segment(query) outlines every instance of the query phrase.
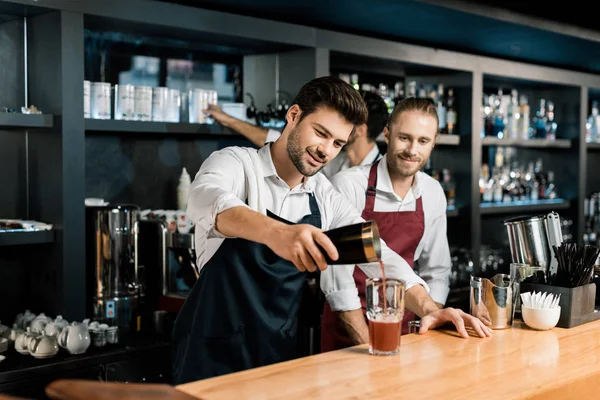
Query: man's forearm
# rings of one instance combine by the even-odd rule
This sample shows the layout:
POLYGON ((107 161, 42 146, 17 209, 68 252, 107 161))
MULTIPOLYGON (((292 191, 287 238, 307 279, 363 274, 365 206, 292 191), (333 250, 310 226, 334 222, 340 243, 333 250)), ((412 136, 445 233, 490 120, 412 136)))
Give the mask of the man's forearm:
POLYGON ((361 309, 357 309, 357 310, 338 312, 338 317, 350 338, 355 345, 368 343, 369 337, 368 327, 365 321, 364 315, 361 309))
POLYGON ((270 236, 274 235, 284 224, 274 219, 263 215, 249 208, 240 206, 231 208, 222 212, 217 215, 215 225, 216 230, 222 234, 229 237, 236 237, 264 244, 266 244, 270 236))
POLYGON ((268 134, 268 130, 262 127, 258 126, 233 118, 228 123, 229 127, 234 130, 238 132, 248 139, 258 147, 263 147, 268 134))
POLYGON ((421 318, 430 313, 434 311, 439 310, 438 306, 429 295, 425 289, 422 285, 415 285, 406 291, 406 308, 418 315, 421 318))

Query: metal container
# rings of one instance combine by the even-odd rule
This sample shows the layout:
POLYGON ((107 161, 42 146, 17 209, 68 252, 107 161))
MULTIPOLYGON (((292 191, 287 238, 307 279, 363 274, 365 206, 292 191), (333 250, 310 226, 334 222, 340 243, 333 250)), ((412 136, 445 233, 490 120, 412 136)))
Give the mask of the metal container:
POLYGON ((357 264, 375 262, 381 260, 381 245, 378 227, 375 221, 367 221, 365 222, 341 227, 324 232, 337 248, 339 257, 336 261, 331 260, 324 250, 323 253, 329 265, 340 264, 357 264))
POLYGON ((505 329, 511 327, 513 319, 513 283, 510 275, 504 274, 498 274, 490 279, 471 276, 470 293, 470 313, 481 320, 493 329, 505 329))
POLYGON ((557 213, 553 212, 547 215, 518 217, 504 221, 508 234, 512 263, 527 264, 531 266, 537 266, 542 267, 550 274, 556 271, 557 264, 552 251, 552 245, 559 246, 562 242, 562 236, 560 223, 560 219, 557 213))
POLYGON ((95 320, 103 321, 111 325, 116 325, 120 327, 120 332, 126 333, 131 329, 139 326, 136 315, 143 292, 138 275, 138 264, 137 259, 139 207, 132 205, 114 205, 116 206, 92 207, 94 244, 90 255, 93 280, 92 296, 93 314, 95 320))

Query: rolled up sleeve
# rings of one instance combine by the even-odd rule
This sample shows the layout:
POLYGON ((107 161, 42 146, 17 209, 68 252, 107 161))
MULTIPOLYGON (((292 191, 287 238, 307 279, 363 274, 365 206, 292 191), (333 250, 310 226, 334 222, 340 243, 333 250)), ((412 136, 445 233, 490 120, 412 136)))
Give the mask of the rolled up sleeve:
POLYGON ((242 206, 248 207, 243 200, 245 188, 244 169, 242 163, 234 154, 226 150, 221 150, 213 153, 205 160, 191 185, 188 200, 187 215, 199 229, 207 233, 207 238, 221 238, 226 237, 216 230, 215 223, 218 214, 231 208, 242 206))
POLYGON ((443 204, 440 209, 444 210, 444 213, 440 214, 433 220, 421 254, 419 258, 419 269, 421 278, 427 282, 431 289, 430 295, 435 302, 441 304, 445 304, 450 290, 450 278, 452 266, 449 246, 446 233, 447 229, 447 222, 445 213, 445 198, 443 204))

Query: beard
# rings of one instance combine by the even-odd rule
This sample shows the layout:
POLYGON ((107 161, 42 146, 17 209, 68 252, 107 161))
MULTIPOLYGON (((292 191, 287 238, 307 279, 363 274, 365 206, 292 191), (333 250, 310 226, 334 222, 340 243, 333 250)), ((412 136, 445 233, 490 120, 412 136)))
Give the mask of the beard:
MULTIPOLYGON (((323 163, 320 167, 313 167, 303 160, 307 150, 302 148, 300 141, 301 134, 297 126, 290 133, 287 143, 287 152, 292 162, 301 174, 308 177, 312 176, 318 173, 327 163, 323 163)), ((326 156, 322 153, 315 149, 314 155, 322 159, 326 159, 326 156)))
POLYGON ((393 162, 391 166, 395 173, 401 176, 408 177, 415 175, 418 171, 425 167, 428 159, 421 159, 418 157, 412 156, 403 152, 399 152, 394 154, 393 162), (412 164, 406 164, 404 160, 416 161, 412 164))

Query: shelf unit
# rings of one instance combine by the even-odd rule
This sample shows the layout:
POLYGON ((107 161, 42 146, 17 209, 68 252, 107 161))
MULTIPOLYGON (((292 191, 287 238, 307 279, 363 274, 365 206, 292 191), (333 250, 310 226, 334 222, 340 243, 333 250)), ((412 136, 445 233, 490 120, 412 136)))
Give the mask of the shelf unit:
MULTIPOLYGON (((457 209, 446 212, 452 217, 460 210, 460 218, 449 218, 449 236, 462 236, 472 252, 475 274, 479 271, 479 252, 482 245, 482 232, 488 219, 503 214, 544 212, 550 209, 560 209, 574 218, 576 228, 573 236, 579 241, 583 231, 583 204, 587 178, 593 175, 586 167, 596 146, 585 143, 585 120, 587 116, 588 90, 600 87, 599 75, 435 48, 228 13, 144 0, 89 2, 45 1, 40 7, 27 0, 0 1, 0 15, 9 5, 13 16, 15 4, 21 8, 21 17, 28 15, 28 82, 30 102, 46 113, 61 117, 34 123, 34 127, 15 122, 7 123, 1 119, 18 117, 0 115, 0 134, 14 124, 28 133, 27 166, 23 165, 10 177, 13 186, 23 178, 17 172, 27 171, 29 184, 26 192, 31 216, 39 220, 61 226, 61 240, 53 241, 54 251, 45 257, 58 278, 51 307, 69 319, 80 320, 84 318, 85 296, 82 283, 85 279, 85 205, 88 160, 97 156, 99 169, 115 162, 115 157, 127 157, 119 176, 105 176, 106 180, 115 185, 132 178, 137 171, 152 176, 152 171, 131 169, 137 165, 150 166, 158 160, 169 160, 170 173, 181 168, 177 157, 181 154, 200 163, 207 154, 223 146, 223 139, 240 139, 234 134, 196 125, 146 122, 84 120, 83 115, 83 82, 85 74, 85 30, 118 32, 127 35, 142 35, 163 40, 157 46, 178 48, 183 55, 185 51, 220 52, 220 56, 244 60, 244 91, 274 92, 276 87, 294 94, 301 84, 315 77, 329 74, 340 68, 370 69, 417 79, 427 77, 459 88, 459 136, 440 136, 432 157, 441 165, 448 165, 458 176, 457 209), (566 188, 560 195, 566 202, 558 204, 534 204, 496 208, 480 207, 479 172, 485 152, 508 143, 482 137, 481 99, 485 89, 499 85, 518 87, 539 96, 549 94, 560 104, 562 123, 569 128, 555 142, 529 141, 509 143, 528 155, 545 157, 546 165, 554 164, 568 172, 556 177, 566 188), (152 148, 136 141, 143 135, 155 136, 158 144, 152 148), (45 129, 58 135, 40 134, 45 129), (182 145, 168 140, 171 136, 182 145), (114 149, 122 151, 115 156, 114 149)), ((124 194, 137 192, 119 187, 124 194)))
POLYGON ((175 123, 143 121, 107 120, 85 119, 85 126, 86 133, 97 133, 95 134, 110 133, 137 134, 135 133, 178 135, 183 135, 192 137, 201 136, 218 136, 237 137, 241 138, 244 137, 234 131, 224 128, 217 124, 205 124, 175 123))
POLYGON ((53 115, 41 114, 4 113, 0 112, 0 129, 4 130, 11 129, 36 128, 52 128, 54 120, 53 115))
POLYGON ((555 210, 562 210, 569 209, 571 205, 570 202, 562 199, 551 199, 546 200, 541 200, 533 201, 529 200, 517 201, 506 203, 480 203, 480 211, 481 215, 521 213, 522 214, 547 212, 555 210))
POLYGON ((482 146, 510 146, 528 148, 562 148, 564 149, 571 148, 572 144, 572 140, 562 139, 551 140, 543 139, 529 139, 525 140, 519 139, 501 139, 494 137, 488 137, 490 136, 482 138, 482 146))
POLYGON ((41 231, 5 232, 0 232, 0 246, 32 245, 33 244, 46 244, 54 242, 55 234, 54 230, 39 230, 41 231))

